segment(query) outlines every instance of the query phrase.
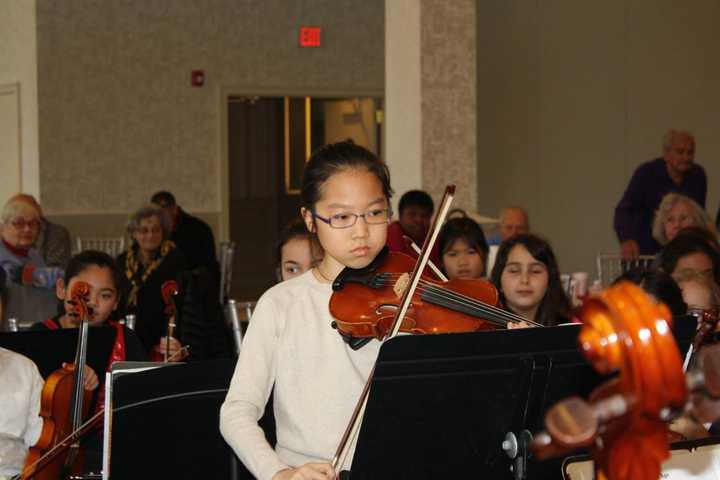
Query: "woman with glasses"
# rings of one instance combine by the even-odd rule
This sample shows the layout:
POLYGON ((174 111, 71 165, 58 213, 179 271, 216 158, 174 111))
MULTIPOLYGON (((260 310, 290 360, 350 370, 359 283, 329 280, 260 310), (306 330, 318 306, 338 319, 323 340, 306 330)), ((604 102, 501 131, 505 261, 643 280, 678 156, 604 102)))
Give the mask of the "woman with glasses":
MULTIPOLYGON (((181 345, 177 338, 165 337, 168 322, 161 290, 164 283, 171 280, 178 282, 185 269, 185 258, 170 239, 171 224, 168 214, 160 207, 154 204, 148 204, 137 210, 130 218, 127 229, 132 241, 128 250, 120 255, 117 260, 118 267, 122 273, 120 282, 121 302, 120 310, 124 314, 132 314, 136 316, 135 331, 149 354, 153 351, 164 352, 169 341, 171 356, 180 352, 181 345)), ((182 353, 176 359, 182 359, 182 353)))
POLYGON ((35 247, 41 228, 41 215, 36 205, 29 201, 23 196, 15 196, 6 203, 2 211, 2 240, 0 244, 0 265, 5 271, 10 281, 17 284, 51 290, 55 288, 56 280, 62 276, 62 269, 55 267, 47 267, 41 254, 35 247))

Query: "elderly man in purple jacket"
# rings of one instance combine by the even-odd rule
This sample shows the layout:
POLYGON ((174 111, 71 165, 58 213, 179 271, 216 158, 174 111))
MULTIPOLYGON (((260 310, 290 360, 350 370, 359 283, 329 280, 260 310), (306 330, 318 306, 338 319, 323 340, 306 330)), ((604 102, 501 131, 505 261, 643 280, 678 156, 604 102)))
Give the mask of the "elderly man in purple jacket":
POLYGON ((670 130, 663 138, 663 157, 641 164, 635 171, 622 197, 615 210, 614 219, 614 228, 620 242, 622 257, 629 260, 640 255, 652 255, 660 251, 660 246, 652 236, 651 232, 654 215, 664 195, 671 192, 681 193, 691 198, 704 207, 706 202, 707 180, 703 167, 694 163, 695 141, 691 133, 684 131, 670 130))

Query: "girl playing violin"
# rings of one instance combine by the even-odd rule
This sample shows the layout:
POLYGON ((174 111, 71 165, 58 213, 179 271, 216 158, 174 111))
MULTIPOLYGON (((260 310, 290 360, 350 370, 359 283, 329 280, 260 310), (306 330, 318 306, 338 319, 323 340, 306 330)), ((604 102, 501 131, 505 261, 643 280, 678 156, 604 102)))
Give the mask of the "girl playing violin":
POLYGON ((438 244, 442 262, 442 268, 449 280, 481 278, 485 276, 485 267, 489 249, 482 229, 473 219, 466 217, 449 219, 443 226, 438 238, 438 244))
MULTIPOLYGON (((492 283, 497 287, 502 301, 509 310, 537 323, 548 326, 567 322, 570 310, 570 304, 562 288, 557 261, 549 244, 537 236, 529 234, 521 234, 509 238, 500 245, 491 277, 492 283)), ((508 324, 508 328, 519 328, 527 325, 519 324, 508 324)))
MULTIPOLYGON (((307 229, 315 235, 325 252, 324 258, 316 267, 297 277, 272 287, 258 301, 221 414, 220 426, 222 434, 254 476, 261 480, 310 479, 335 479, 335 473, 328 461, 333 455, 375 361, 381 343, 374 339, 357 352, 351 349, 331 326, 333 321, 328 308, 333 280, 345 267, 362 268, 370 264, 386 243, 387 228, 391 215, 389 199, 392 193, 387 167, 366 149, 347 141, 322 147, 312 155, 304 171, 301 195, 301 214, 307 229), (273 451, 257 423, 274 388, 274 412, 277 425, 277 445, 273 451)), ((348 454, 348 462, 342 467, 349 468, 353 456, 348 454)))

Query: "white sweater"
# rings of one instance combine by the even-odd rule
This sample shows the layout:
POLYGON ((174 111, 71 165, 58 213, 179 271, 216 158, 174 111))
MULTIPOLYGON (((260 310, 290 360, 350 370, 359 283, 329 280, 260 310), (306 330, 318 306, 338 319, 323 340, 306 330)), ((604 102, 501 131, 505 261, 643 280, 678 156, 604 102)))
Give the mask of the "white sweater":
MULTIPOLYGON (((377 356, 380 344, 376 339, 356 351, 350 349, 331 325, 333 320, 329 312, 329 300, 332 293, 331 285, 320 283, 309 270, 303 275, 274 286, 260 298, 253 315, 227 396, 220 412, 220 428, 223 436, 254 476, 261 480, 268 480, 281 469, 310 462, 328 462, 334 454, 377 356), (277 440, 275 452, 268 444, 257 422, 262 415, 273 385, 277 440)), ((343 468, 348 470, 352 461, 353 447, 343 468)))
POLYGON ((35 444, 40 436, 43 425, 43 419, 39 416, 41 396, 44 382, 35 365, 30 359, 14 352, 0 347, 0 477, 19 473, 23 466, 29 447, 35 444))

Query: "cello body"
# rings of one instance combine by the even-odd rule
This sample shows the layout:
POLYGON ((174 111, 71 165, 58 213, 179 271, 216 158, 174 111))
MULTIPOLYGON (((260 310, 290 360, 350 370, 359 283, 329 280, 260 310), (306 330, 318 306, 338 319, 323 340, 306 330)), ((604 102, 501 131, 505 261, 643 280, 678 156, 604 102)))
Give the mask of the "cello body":
MULTIPOLYGON (((38 442, 30 449, 21 478, 39 480, 56 480, 61 478, 65 466, 66 454, 46 456, 50 450, 67 450, 68 445, 62 447, 61 442, 69 437, 74 430, 71 409, 73 396, 74 374, 73 368, 67 366, 53 372, 47 379, 42 391, 40 415, 43 419, 43 427, 38 442)), ((84 391, 83 416, 86 417, 89 412, 93 391, 84 391)), ((76 474, 81 473, 83 457, 79 456, 68 473, 76 474)))

